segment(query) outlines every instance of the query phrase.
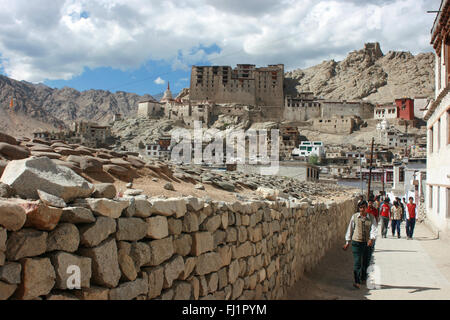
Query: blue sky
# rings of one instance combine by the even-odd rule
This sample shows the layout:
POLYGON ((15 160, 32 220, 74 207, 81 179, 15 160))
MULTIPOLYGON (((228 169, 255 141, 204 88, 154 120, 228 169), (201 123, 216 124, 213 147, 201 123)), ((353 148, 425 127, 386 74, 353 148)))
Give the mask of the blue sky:
POLYGON ((284 63, 286 70, 308 67, 329 59, 342 60, 349 51, 362 48, 365 42, 379 41, 383 52, 394 50, 410 51, 414 54, 430 51, 430 31, 436 14, 427 14, 426 10, 438 10, 441 0, 245 0, 168 0, 164 1, 148 0, 0 0, 0 73, 17 80, 24 80, 35 83, 41 82, 53 87, 69 86, 79 90, 97 89, 133 92, 140 94, 157 94, 164 91, 169 80, 174 93, 189 86, 190 68, 193 64, 214 64, 234 66, 238 63, 252 63, 258 65, 284 63))
MULTIPOLYGON (((184 68, 175 68, 163 60, 156 61, 150 60, 139 68, 134 68, 124 71, 108 67, 94 68, 96 69, 85 68, 82 74, 69 80, 48 80, 44 82, 48 86, 57 88, 61 88, 65 86, 71 87, 81 91, 85 90, 96 89, 106 90, 114 92, 119 91, 133 92, 141 95, 148 94, 152 95, 161 93, 165 91, 169 81, 171 90, 174 93, 180 92, 184 88, 189 87, 190 75, 190 69, 184 68), (159 78, 164 81, 154 82, 159 78)), ((220 53, 220 48, 215 45, 209 47, 199 46, 192 51, 204 50, 207 54, 215 53, 220 53)), ((199 59, 195 64, 211 65, 210 61, 203 59, 199 59)))

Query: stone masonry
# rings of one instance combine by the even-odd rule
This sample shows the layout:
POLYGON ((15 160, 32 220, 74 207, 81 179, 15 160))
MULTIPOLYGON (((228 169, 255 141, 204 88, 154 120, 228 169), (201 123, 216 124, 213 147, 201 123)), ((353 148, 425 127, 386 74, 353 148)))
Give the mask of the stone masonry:
MULTIPOLYGON (((32 200, 4 199, 0 202, 0 217, 7 214, 7 218, 0 220, 0 299, 79 299, 83 300, 158 299, 190 299, 195 300, 224 299, 279 299, 304 273, 315 266, 334 242, 342 237, 351 214, 355 211, 355 201, 351 199, 336 203, 310 205, 306 202, 290 201, 279 198, 275 200, 239 201, 231 203, 204 200, 192 197, 165 199, 144 199, 140 196, 134 200, 147 201, 146 213, 133 216, 128 208, 133 202, 132 197, 106 199, 98 198, 74 199, 63 210, 71 215, 59 215, 55 224, 54 218, 45 228, 25 223, 23 213, 34 209, 32 200), (68 289, 73 271, 69 266, 80 267, 80 289, 68 289), (106 201, 109 206, 101 207, 106 201)), ((45 223, 46 215, 39 220, 45 223)))

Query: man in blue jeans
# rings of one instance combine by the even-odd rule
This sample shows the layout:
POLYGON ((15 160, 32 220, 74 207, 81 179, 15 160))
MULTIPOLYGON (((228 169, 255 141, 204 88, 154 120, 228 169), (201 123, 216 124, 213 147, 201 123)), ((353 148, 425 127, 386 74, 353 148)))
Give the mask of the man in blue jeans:
POLYGON ((413 197, 409 197, 409 202, 407 205, 407 215, 406 228, 407 238, 408 240, 412 240, 413 236, 416 219, 416 213, 417 209, 416 204, 412 201, 414 201, 413 197))
POLYGON ((365 284, 368 276, 367 271, 370 264, 372 253, 373 244, 376 238, 377 232, 377 223, 376 218, 372 215, 367 213, 367 203, 363 202, 358 205, 359 212, 355 213, 352 217, 349 224, 345 238, 346 243, 342 249, 347 250, 351 241, 354 261, 353 273, 354 277, 354 282, 353 286, 359 290, 361 283, 365 284))

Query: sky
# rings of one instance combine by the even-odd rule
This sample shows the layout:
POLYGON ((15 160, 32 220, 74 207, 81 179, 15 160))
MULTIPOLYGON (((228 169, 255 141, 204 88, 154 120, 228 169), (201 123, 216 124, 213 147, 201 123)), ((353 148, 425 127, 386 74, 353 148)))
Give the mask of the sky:
POLYGON ((0 73, 14 79, 43 84, 57 88, 68 86, 80 90, 98 89, 154 95, 165 91, 168 81, 174 94, 189 85, 191 65, 235 65, 239 63, 262 65, 284 63, 286 70, 308 67, 329 59, 342 60, 348 52, 363 48, 365 42, 379 42, 384 53, 392 50, 419 53, 432 51, 430 44, 430 31, 436 15, 426 10, 439 10, 440 0, 163 0, 0 0, 0 73))

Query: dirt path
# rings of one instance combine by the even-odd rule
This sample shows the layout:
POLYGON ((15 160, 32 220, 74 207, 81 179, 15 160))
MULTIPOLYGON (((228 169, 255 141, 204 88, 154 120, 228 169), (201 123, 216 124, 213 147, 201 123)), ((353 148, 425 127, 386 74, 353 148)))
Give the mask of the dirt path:
POLYGON ((372 272, 375 288, 370 290, 363 286, 360 290, 352 288, 352 257, 351 250, 343 251, 341 240, 335 246, 312 272, 308 273, 287 292, 286 299, 300 299, 304 300, 319 299, 328 300, 345 299, 372 300, 385 299, 389 300, 396 299, 408 300, 421 299, 450 299, 450 243, 445 240, 436 239, 424 225, 418 224, 416 228, 414 240, 406 240, 404 236, 404 224, 402 224, 402 239, 390 238, 377 240, 373 263, 377 276, 372 272))

